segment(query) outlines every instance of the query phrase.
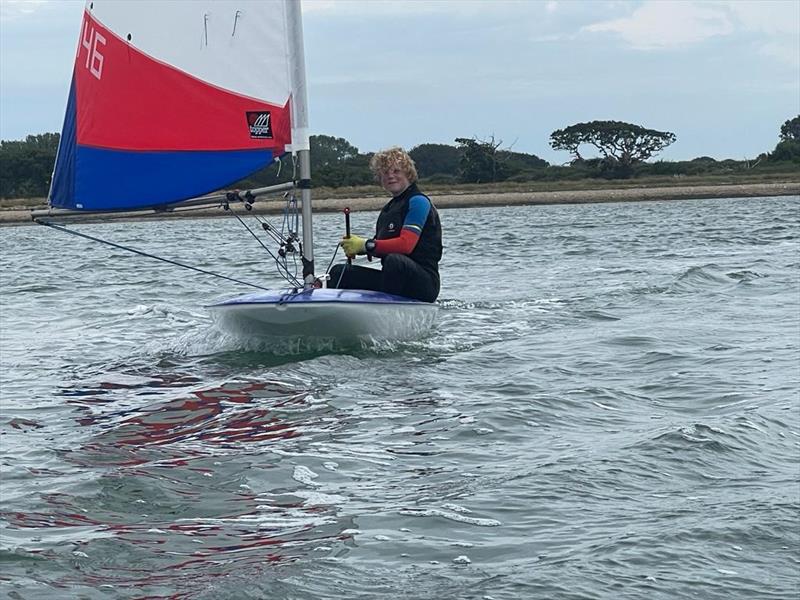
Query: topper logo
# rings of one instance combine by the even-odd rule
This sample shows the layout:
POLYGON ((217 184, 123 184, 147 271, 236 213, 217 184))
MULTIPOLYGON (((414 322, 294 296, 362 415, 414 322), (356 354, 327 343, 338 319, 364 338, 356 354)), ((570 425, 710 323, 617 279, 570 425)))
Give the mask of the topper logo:
MULTIPOLYGON (((103 56, 99 50, 98 45, 106 46, 106 41, 105 37, 94 29, 94 27, 89 28, 89 23, 85 21, 81 38, 81 47, 86 49, 87 56, 86 57, 85 67, 89 70, 91 74, 99 80, 101 79, 104 60, 103 56)), ((82 50, 79 47, 79 57, 82 50)))
POLYGON ((251 138, 266 139, 272 139, 271 120, 271 112, 247 112, 246 114, 251 138))
POLYGON ((270 122, 270 113, 266 113, 258 116, 252 127, 253 127, 254 133, 263 133, 268 131, 270 122))

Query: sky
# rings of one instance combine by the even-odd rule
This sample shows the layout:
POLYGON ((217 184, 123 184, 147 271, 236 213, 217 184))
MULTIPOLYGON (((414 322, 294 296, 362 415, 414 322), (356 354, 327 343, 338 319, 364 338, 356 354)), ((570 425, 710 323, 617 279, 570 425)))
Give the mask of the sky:
MULTIPOLYGON (((678 140, 656 158, 685 161, 700 156, 741 160, 774 149, 782 122, 800 114, 800 0, 644 0, 636 1, 438 0, 304 0, 303 13, 311 133, 343 137, 364 153, 398 144, 409 149, 421 143, 454 144, 457 137, 493 140, 504 148, 534 154, 556 165, 569 161, 568 153, 550 148, 550 133, 573 124, 594 120, 620 120, 675 134, 678 140)), ((22 139, 29 134, 60 131, 77 43, 84 2, 75 0, 0 0, 0 140, 22 139)))

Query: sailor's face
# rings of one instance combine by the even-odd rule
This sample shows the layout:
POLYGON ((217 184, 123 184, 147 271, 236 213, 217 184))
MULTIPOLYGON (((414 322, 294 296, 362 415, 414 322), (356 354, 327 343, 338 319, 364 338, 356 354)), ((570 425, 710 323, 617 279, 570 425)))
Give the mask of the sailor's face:
POLYGON ((381 184, 383 188, 394 196, 398 195, 406 189, 410 185, 410 181, 404 172, 398 166, 392 166, 385 171, 381 172, 381 184))

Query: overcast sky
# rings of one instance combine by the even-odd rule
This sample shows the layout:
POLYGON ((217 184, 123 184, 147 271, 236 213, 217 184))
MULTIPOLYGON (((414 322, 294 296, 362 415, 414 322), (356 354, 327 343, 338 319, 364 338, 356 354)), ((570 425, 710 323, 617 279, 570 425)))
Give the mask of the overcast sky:
MULTIPOLYGON (((717 158, 750 158, 774 148, 782 122, 800 113, 800 0, 717 1, 629 1, 379 0, 306 0, 303 5, 311 132, 343 137, 365 152, 397 144, 410 148, 424 142, 453 144, 456 137, 491 138, 517 151, 532 153, 556 164, 568 161, 568 153, 551 150, 547 139, 552 131, 579 122, 599 119, 624 121, 675 133, 678 139, 660 158, 679 161, 705 155, 717 158)), ((0 139, 23 139, 27 134, 60 131, 84 3, 76 0, 0 0, 0 139)))

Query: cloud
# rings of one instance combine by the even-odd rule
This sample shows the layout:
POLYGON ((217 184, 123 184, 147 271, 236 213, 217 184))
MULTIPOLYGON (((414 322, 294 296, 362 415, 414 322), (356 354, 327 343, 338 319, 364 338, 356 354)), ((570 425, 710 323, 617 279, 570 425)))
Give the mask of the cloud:
POLYGON ((792 35, 796 38, 800 37, 800 2, 794 1, 774 1, 769 2, 740 0, 731 2, 720 2, 719 4, 726 7, 733 15, 739 27, 744 30, 758 32, 773 35, 792 35))
POLYGON ((698 3, 684 0, 669 2, 646 2, 634 10, 630 16, 601 22, 584 27, 582 30, 595 33, 606 32, 616 33, 633 48, 647 50, 680 47, 697 43, 712 37, 729 35, 735 31, 730 16, 713 5, 698 3))
POLYGON ((544 4, 527 0, 383 0, 304 0, 302 4, 303 14, 321 14, 338 17, 356 15, 365 19, 376 18, 441 15, 456 18, 477 18, 485 15, 502 14, 514 18, 525 18, 530 15, 545 12, 551 13, 557 10, 559 3, 554 0, 549 0, 544 4))
POLYGON ((647 0, 636 6, 628 16, 598 22, 582 27, 580 32, 617 34, 632 49, 652 51, 663 50, 693 46, 714 38, 727 37, 740 39, 751 46, 755 52, 792 66, 800 65, 800 2, 777 0, 758 0, 707 1, 679 0, 668 2, 654 0, 647 0))
POLYGON ((2 0, 0 3, 0 22, 9 23, 33 13, 39 8, 46 3, 47 0, 2 0))
POLYGON ((486 0, 473 2, 459 3, 442 0, 418 0, 410 2, 395 0, 367 1, 362 0, 307 0, 302 3, 303 13, 326 13, 338 15, 358 14, 366 17, 383 15, 387 16, 396 15, 437 13, 457 11, 464 9, 471 12, 470 4, 477 10, 478 6, 486 6, 486 0))
POLYGON ((800 2, 795 1, 766 3, 758 2, 741 1, 727 4, 739 28, 757 37, 755 48, 758 53, 764 56, 776 59, 797 69, 800 65, 800 2))

